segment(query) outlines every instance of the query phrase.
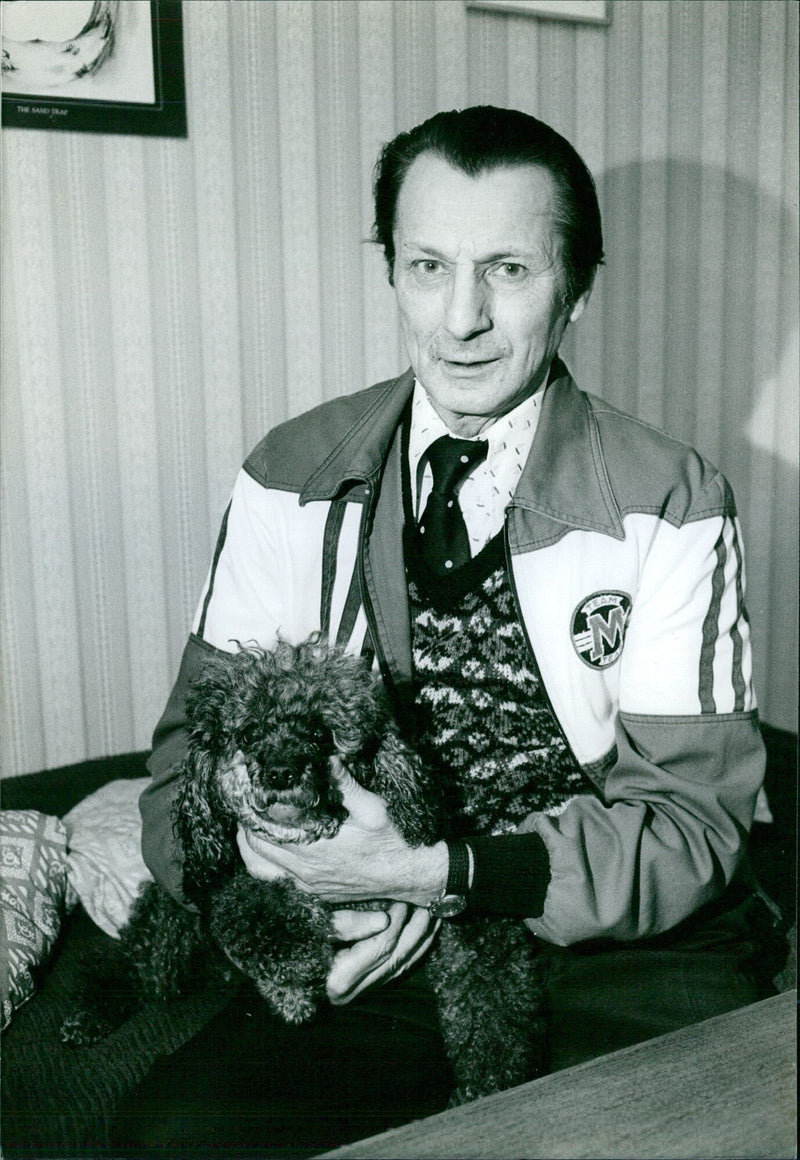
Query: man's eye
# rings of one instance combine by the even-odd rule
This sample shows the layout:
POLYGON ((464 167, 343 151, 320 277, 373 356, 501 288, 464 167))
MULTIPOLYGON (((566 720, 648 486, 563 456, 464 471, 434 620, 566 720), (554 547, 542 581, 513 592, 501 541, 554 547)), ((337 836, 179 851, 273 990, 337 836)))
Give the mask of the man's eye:
POLYGON ((518 263, 510 262, 505 262, 495 268, 495 274, 504 280, 513 281, 519 281, 523 279, 527 272, 526 267, 518 263))
POLYGON ((414 267, 417 272, 423 276, 433 276, 442 272, 443 268, 442 264, 439 260, 433 259, 421 259, 414 262, 414 267))

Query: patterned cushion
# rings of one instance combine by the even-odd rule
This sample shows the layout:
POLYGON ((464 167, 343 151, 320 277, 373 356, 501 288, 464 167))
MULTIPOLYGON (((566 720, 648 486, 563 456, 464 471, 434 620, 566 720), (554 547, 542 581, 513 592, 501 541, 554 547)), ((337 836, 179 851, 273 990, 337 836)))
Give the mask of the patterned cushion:
POLYGON ((59 819, 34 810, 2 810, 0 814, 0 983, 0 999, 2 1003, 2 1028, 7 1026, 15 1009, 32 996, 35 986, 32 970, 46 959, 57 937, 64 905, 66 885, 66 835, 64 826, 59 819))

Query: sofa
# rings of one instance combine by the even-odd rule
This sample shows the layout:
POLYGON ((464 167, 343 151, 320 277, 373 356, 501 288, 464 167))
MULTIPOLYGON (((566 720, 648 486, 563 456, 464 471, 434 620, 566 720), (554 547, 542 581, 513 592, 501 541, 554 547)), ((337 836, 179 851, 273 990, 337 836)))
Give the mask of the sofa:
MULTIPOLYGON (((49 846, 51 869, 47 886, 57 899, 59 894, 59 838, 64 838, 65 870, 62 897, 56 904, 60 922, 56 931, 40 905, 33 919, 52 933, 22 986, 35 992, 26 1000, 18 993, 5 1001, 7 1024, 2 1033, 2 1141, 5 1160, 86 1160, 109 1156, 108 1133, 110 1117, 118 1099, 140 1081, 158 1055, 171 1053, 194 1035, 225 1001, 219 994, 202 994, 172 1003, 168 1008, 143 1010, 106 1040, 85 1049, 61 1045, 58 1027, 69 1010, 82 954, 112 943, 112 930, 119 926, 124 895, 137 886, 129 857, 108 868, 95 848, 97 833, 85 834, 98 812, 91 804, 100 803, 100 832, 109 812, 103 805, 104 794, 116 816, 115 838, 108 842, 110 853, 117 854, 128 831, 138 792, 146 775, 146 753, 134 753, 5 780, 0 785, 2 814, 13 822, 29 823, 29 810, 51 820, 77 818, 76 826, 58 831, 39 824, 39 846, 49 846), (91 870, 118 878, 117 890, 91 889, 91 870), (77 894, 66 877, 66 858, 76 869, 77 894), (82 818, 73 812, 85 803, 82 835, 78 835, 82 818), (72 839, 82 847, 72 850, 72 839)), ((4 871, 15 858, 16 839, 6 831, 2 836, 4 871)), ((40 864, 35 869, 40 883, 47 877, 40 864)))
MULTIPOLYGON (((19 860, 34 833, 51 852, 52 881, 38 864, 34 876, 53 894, 53 905, 37 914, 48 935, 39 935, 38 962, 25 964, 22 988, 9 998, 8 961, 3 982, 6 1025, 2 1033, 2 1141, 5 1160, 91 1160, 112 1155, 108 1143, 109 1124, 116 1102, 135 1086, 158 1056, 175 1050, 195 1034, 226 1002, 220 994, 197 994, 160 1009, 142 1010, 106 1040, 87 1048, 62 1046, 57 1031, 70 1006, 79 958, 85 951, 109 945, 123 918, 128 896, 145 873, 135 840, 136 798, 146 773, 144 753, 132 753, 0 781, 0 816, 14 826, 22 825, 24 841, 2 833, 3 863, 12 891, 3 886, 3 905, 15 908, 14 883, 23 891, 32 889, 33 878, 19 860), (116 860, 109 869, 106 854, 116 860)), ((793 734, 763 726, 768 753, 767 791, 774 822, 755 825, 751 839, 751 859, 761 885, 793 920, 795 901, 796 800, 797 739, 793 734)), ((795 986, 793 954, 775 977, 778 990, 795 986)), ((6 918, 6 935, 26 928, 6 918)), ((12 965, 21 968, 15 950, 12 965)))

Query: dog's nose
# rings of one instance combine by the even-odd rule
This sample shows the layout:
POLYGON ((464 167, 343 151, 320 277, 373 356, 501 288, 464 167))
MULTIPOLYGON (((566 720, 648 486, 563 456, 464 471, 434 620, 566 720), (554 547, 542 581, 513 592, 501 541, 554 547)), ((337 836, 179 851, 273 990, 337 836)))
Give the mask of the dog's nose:
POLYGON ((270 785, 277 789, 285 788, 291 785, 297 778, 297 771, 287 766, 280 766, 272 765, 267 772, 267 779, 270 785))

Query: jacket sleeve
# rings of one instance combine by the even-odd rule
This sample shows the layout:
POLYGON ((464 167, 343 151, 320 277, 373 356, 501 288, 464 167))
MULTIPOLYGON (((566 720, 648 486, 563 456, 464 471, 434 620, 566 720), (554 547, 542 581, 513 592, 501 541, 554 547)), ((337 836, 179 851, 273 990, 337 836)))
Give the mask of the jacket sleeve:
POLYGON ((599 936, 627 940, 650 936, 670 928, 722 893, 740 867, 766 763, 752 689, 749 629, 743 603, 744 577, 739 529, 725 481, 719 476, 681 525, 664 520, 648 549, 621 658, 619 706, 615 722, 616 750, 598 794, 579 795, 558 816, 532 815, 521 828, 539 835, 550 867, 542 914, 527 922, 534 933, 563 946, 599 936))
POLYGON ((152 752, 147 765, 152 779, 140 798, 143 858, 154 876, 174 897, 183 902, 181 856, 172 831, 172 812, 178 768, 187 751, 186 693, 208 656, 235 649, 237 641, 258 640, 263 646, 272 642, 280 626, 284 610, 278 594, 285 589, 275 575, 276 549, 264 520, 263 489, 244 471, 240 473, 222 523, 213 559, 201 597, 174 687, 154 734, 152 752))

